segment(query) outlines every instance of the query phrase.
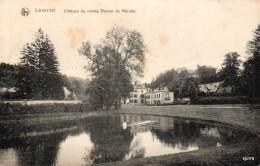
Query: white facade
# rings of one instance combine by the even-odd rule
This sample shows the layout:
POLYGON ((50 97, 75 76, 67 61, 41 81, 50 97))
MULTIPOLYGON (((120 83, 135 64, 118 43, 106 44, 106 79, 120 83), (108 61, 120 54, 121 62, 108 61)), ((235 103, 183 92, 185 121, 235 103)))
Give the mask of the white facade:
POLYGON ((174 101, 174 93, 169 91, 167 87, 163 87, 165 88, 158 88, 153 90, 153 91, 146 94, 145 95, 146 102, 144 103, 147 105, 157 105, 172 104, 174 101))
POLYGON ((134 91, 130 93, 130 98, 123 101, 122 100, 122 104, 136 104, 155 105, 159 105, 172 104, 174 101, 174 93, 169 91, 167 87, 161 88, 159 88, 152 90, 149 88, 145 88, 145 86, 143 85, 135 85, 134 87, 134 91))
POLYGON ((145 86, 143 85, 135 85, 134 87, 134 91, 130 93, 130 97, 129 102, 131 104, 145 104, 145 94, 150 90, 149 88, 145 88, 145 86))

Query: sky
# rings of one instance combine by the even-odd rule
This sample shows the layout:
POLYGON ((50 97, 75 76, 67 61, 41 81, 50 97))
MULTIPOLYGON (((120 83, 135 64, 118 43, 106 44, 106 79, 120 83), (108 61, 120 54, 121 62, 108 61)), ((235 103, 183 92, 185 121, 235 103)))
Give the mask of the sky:
POLYGON ((256 0, 198 0, 194 1, 190 0, 110 0, 103 1, 99 0, 43 0, 39 1, 29 0, 0 0, 0 62, 15 64, 19 63, 21 56, 20 51, 27 42, 32 42, 36 32, 40 26, 54 44, 60 67, 60 72, 68 76, 72 76, 84 78, 90 78, 90 74, 85 71, 84 67, 87 63, 86 59, 78 54, 78 50, 82 42, 89 41, 94 44, 98 43, 112 27, 119 26, 123 26, 130 30, 136 30, 142 34, 149 53, 146 54, 146 63, 144 73, 144 78, 138 79, 142 82, 149 82, 159 74, 170 69, 175 68, 185 67, 189 69, 196 69, 197 65, 203 65, 212 66, 220 69, 224 59, 224 55, 229 52, 238 52, 241 56, 241 60, 245 60, 248 56, 246 53, 246 48, 247 42, 253 39, 253 32, 260 23, 260 1, 256 0), (89 13, 88 10, 101 10, 99 9, 114 10, 113 13, 89 13), (26 7, 30 10, 30 14, 26 17, 21 15, 21 8, 26 7), (41 9, 48 9, 55 8, 55 12, 35 12, 41 9), (65 13, 64 9, 71 10, 79 10, 79 13, 65 13), (122 9, 130 10, 134 10, 136 13, 122 13, 122 9), (115 13, 117 9, 121 11, 120 13, 115 13), (87 12, 81 13, 82 9, 87 12))

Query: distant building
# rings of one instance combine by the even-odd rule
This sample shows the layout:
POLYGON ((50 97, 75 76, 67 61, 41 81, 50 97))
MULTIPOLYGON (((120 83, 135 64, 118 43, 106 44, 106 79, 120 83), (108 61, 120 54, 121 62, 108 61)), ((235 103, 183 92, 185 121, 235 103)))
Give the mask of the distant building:
POLYGON ((167 87, 162 87, 164 88, 157 88, 152 91, 149 92, 145 94, 145 102, 146 100, 145 104, 148 105, 157 105, 172 104, 174 101, 174 92, 170 92, 167 87))
POLYGON ((18 90, 14 87, 0 87, 0 99, 12 99, 15 95, 17 91, 18 90))
POLYGON ((136 84, 134 86, 134 91, 130 93, 130 97, 129 102, 131 104, 144 104, 145 102, 145 95, 150 89, 151 88, 146 88, 144 85, 136 84))
POLYGON ((154 94, 152 90, 150 89, 145 95, 145 105, 154 105, 154 94))
POLYGON ((67 89, 67 87, 63 87, 64 93, 65 98, 63 99, 70 100, 75 100, 76 99, 76 95, 72 92, 67 89))
POLYGON ((0 93, 14 93, 18 91, 13 87, 0 87, 0 93))
POLYGON ((130 98, 121 101, 122 104, 134 104, 141 105, 139 104, 150 105, 157 105, 172 104, 174 100, 174 93, 169 91, 167 87, 162 88, 158 88, 153 90, 149 88, 146 88, 144 85, 136 84, 134 86, 134 91, 130 93, 130 98))
POLYGON ((203 93, 231 93, 232 91, 232 87, 228 86, 229 87, 224 87, 223 84, 224 81, 221 81, 219 82, 204 84, 199 85, 199 91, 203 93))

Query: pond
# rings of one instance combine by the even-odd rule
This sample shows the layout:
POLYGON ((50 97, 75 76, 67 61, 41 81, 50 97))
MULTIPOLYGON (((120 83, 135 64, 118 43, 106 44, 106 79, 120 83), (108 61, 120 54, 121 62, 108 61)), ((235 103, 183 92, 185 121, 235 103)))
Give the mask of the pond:
POLYGON ((217 147, 240 142, 249 141, 257 136, 253 133, 240 129, 230 128, 220 125, 215 125, 203 122, 194 121, 186 119, 170 117, 147 115, 125 114, 110 115, 90 117, 82 120, 39 125, 31 127, 26 127, 20 124, 9 126, 0 126, 0 165, 11 166, 44 165, 57 165, 62 166, 69 165, 80 166, 117 161, 122 161, 137 158, 141 158, 160 155, 178 153, 196 150, 207 147, 217 147))

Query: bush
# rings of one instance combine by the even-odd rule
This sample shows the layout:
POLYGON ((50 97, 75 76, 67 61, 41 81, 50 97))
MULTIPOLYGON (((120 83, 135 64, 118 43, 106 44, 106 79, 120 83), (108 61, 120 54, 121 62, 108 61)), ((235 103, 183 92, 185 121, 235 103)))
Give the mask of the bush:
POLYGON ((230 93, 204 93, 202 92, 197 95, 200 97, 229 97, 240 96, 244 96, 244 94, 240 93, 234 93, 236 94, 230 93))
POLYGON ((19 103, 15 104, 5 103, 0 103, 0 115, 16 115, 35 114, 42 114, 51 113, 70 112, 87 112, 93 110, 93 109, 90 105, 86 103, 74 104, 65 104, 61 103, 47 104, 27 105, 24 105, 19 103))
POLYGON ((249 102, 249 98, 245 96, 235 96, 233 97, 200 97, 193 101, 192 100, 192 104, 248 104, 249 102))

